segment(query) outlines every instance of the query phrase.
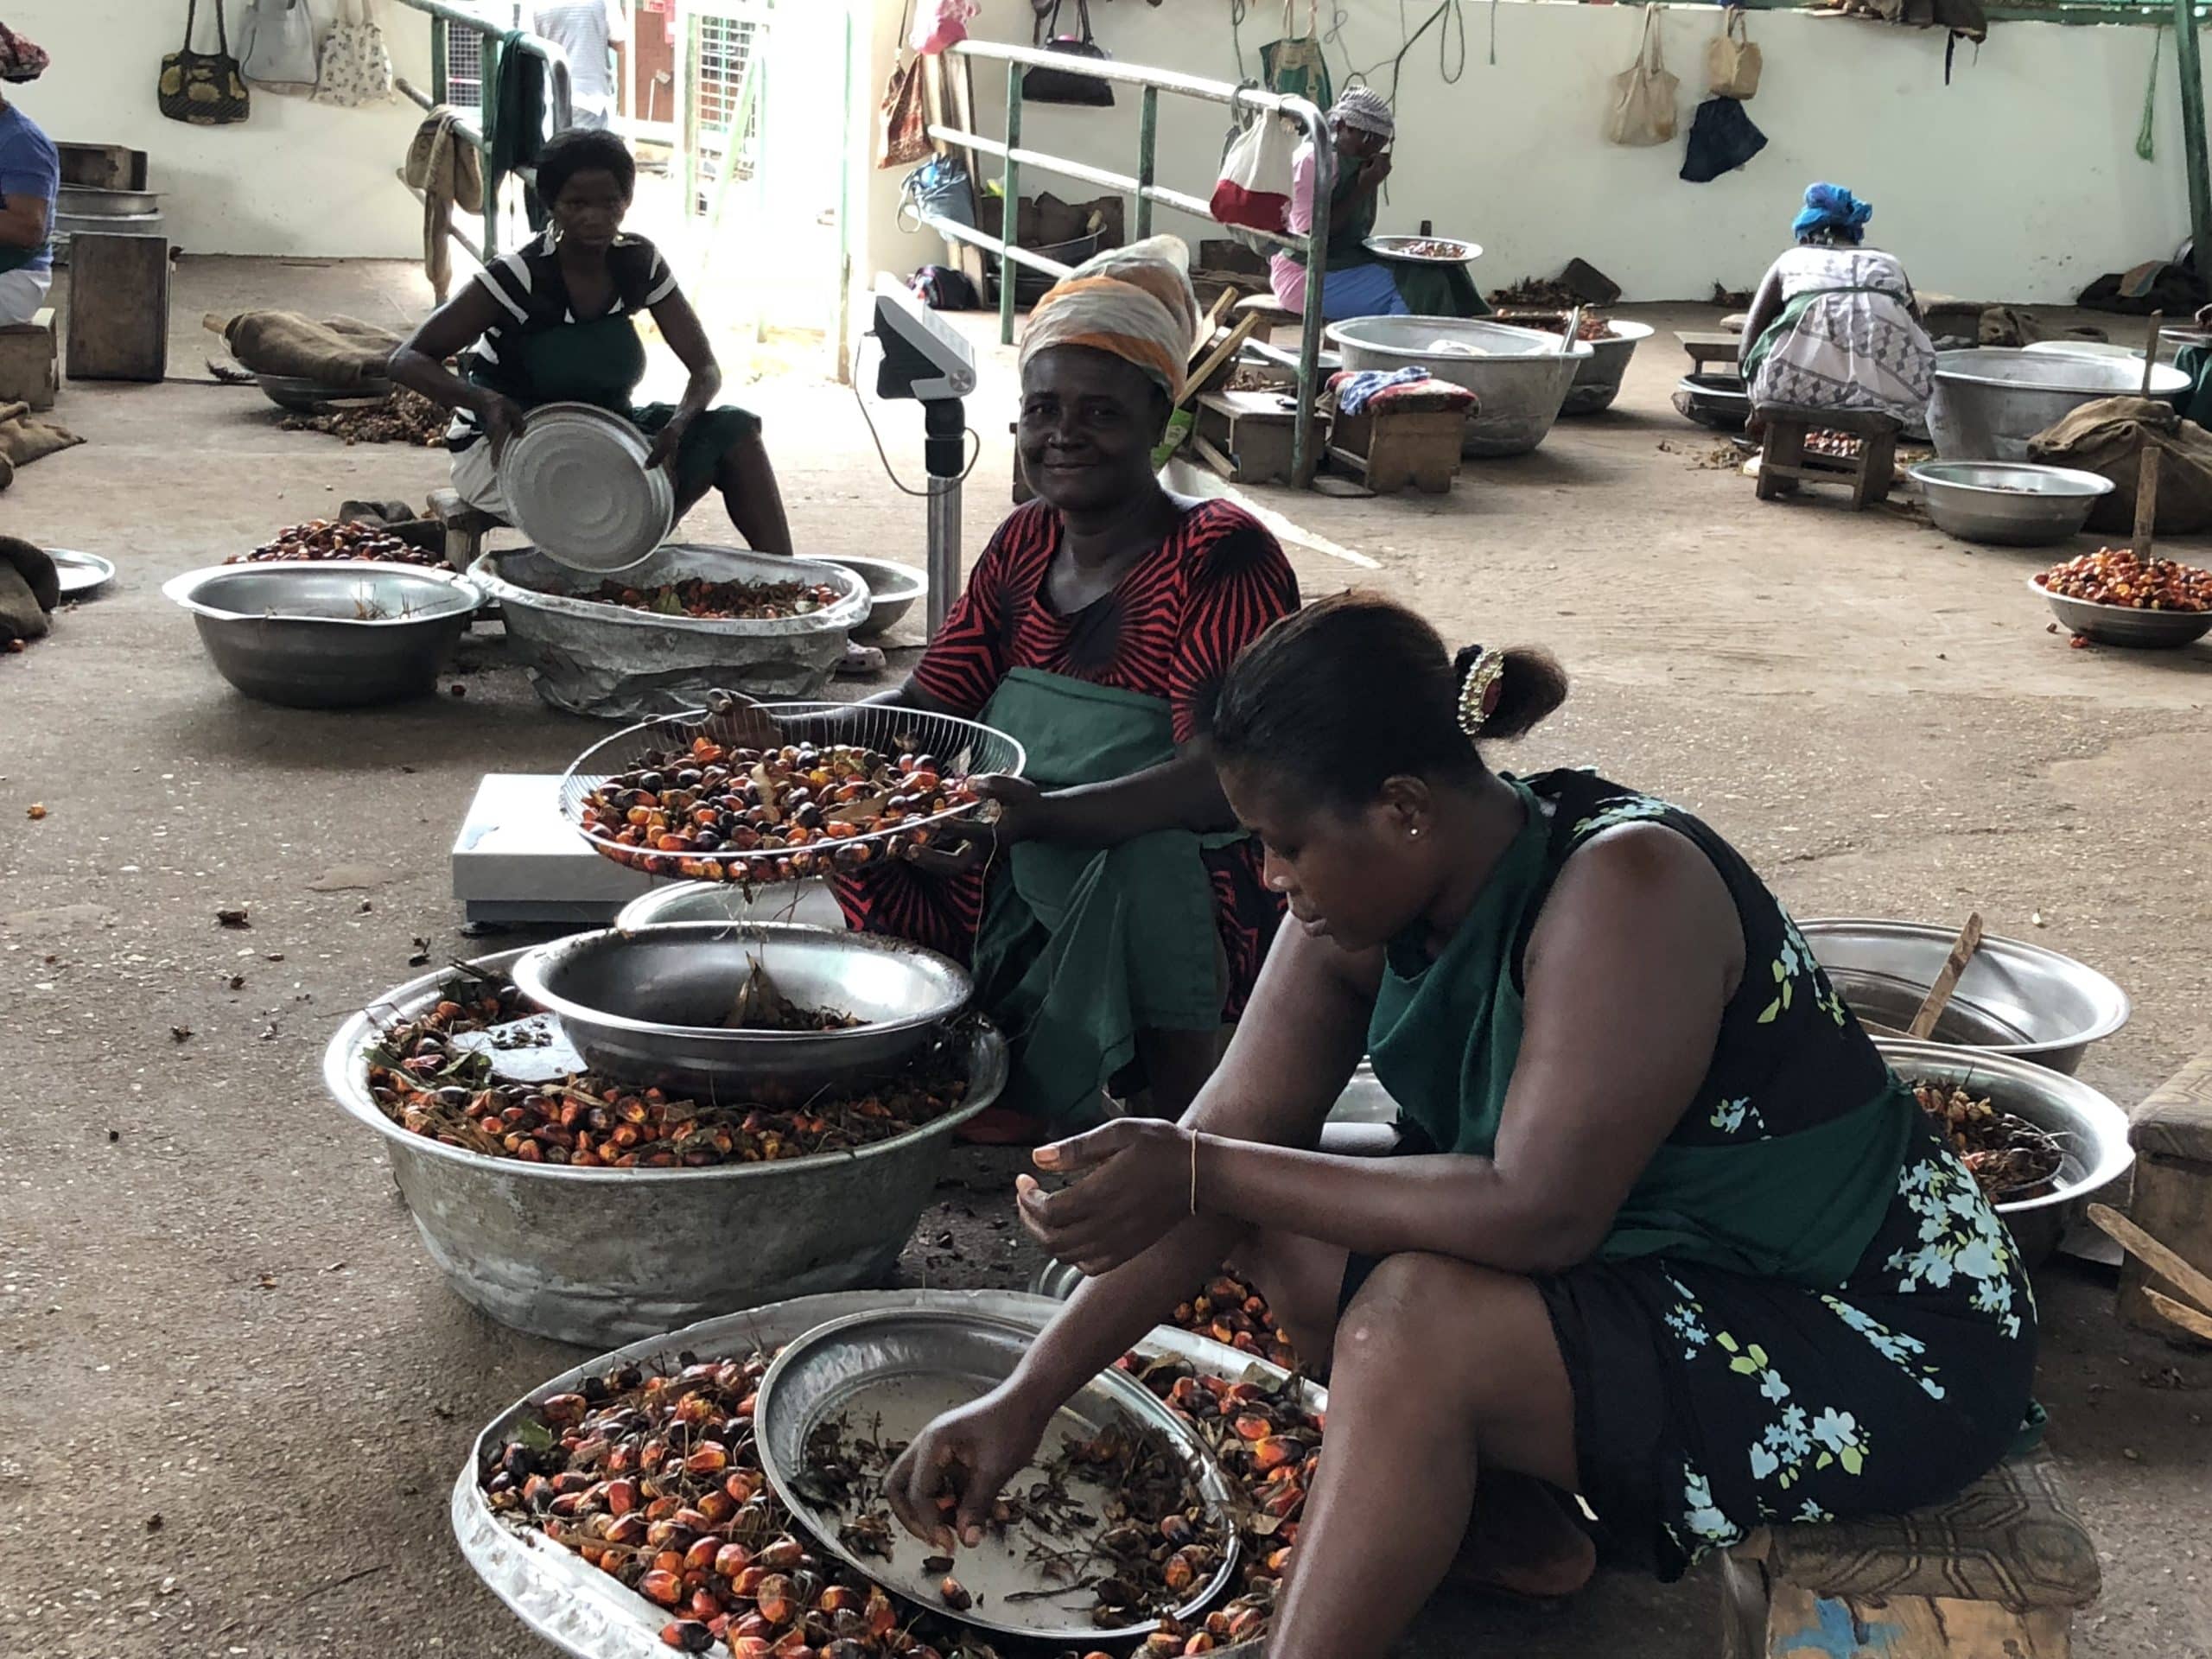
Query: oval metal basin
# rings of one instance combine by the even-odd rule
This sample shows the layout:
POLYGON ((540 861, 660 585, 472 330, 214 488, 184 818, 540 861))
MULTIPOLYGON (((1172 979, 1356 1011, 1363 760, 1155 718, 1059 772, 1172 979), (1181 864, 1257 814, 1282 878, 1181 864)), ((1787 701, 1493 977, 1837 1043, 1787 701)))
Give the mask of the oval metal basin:
MULTIPOLYGON (((2038 944, 1990 935, 1967 966, 1935 1032, 1936 1043, 2024 1059, 2071 1075, 2089 1046, 2121 1030, 2130 1016, 2130 1000, 2115 982, 2083 963, 2038 944)), ((1800 931, 1844 1001, 1863 1018, 1901 1033, 1907 1027, 1947 958, 1956 931, 1951 927, 1878 919, 1813 919, 1799 923, 1800 931)))
POLYGON ((1955 1084, 2052 1134, 2065 1154, 2051 1193, 1996 1205, 2031 1268, 2049 1258, 2086 1201, 2124 1176, 2133 1160, 2127 1114, 2105 1095, 2078 1079, 2027 1060, 2006 1055, 1961 1051, 1948 1045, 1877 1038, 1877 1045, 1893 1070, 1909 1083, 1955 1084))
POLYGON ((1554 424, 1580 368, 1596 356, 1589 344, 1579 342, 1566 349, 1561 336, 1486 321, 1451 317, 1383 316, 1347 320, 1327 328, 1346 370, 1392 372, 1409 366, 1426 367, 1433 377, 1475 391, 1479 405, 1470 417, 1461 450, 1466 457, 1495 457, 1524 453, 1537 447, 1554 424))
POLYGON ((616 929, 629 931, 664 923, 687 922, 746 923, 752 922, 785 922, 835 931, 846 928, 844 915, 826 880, 817 878, 798 882, 748 887, 738 882, 696 880, 663 884, 624 906, 615 918, 616 929))
POLYGON ((273 703, 305 708, 343 708, 391 702, 427 692, 485 596, 478 585, 454 573, 372 560, 206 567, 173 578, 162 589, 164 595, 193 614, 202 642, 219 671, 245 694, 273 703))
POLYGON ((2087 471, 2031 463, 1976 461, 1934 461, 1911 467, 1908 475, 1920 486, 1931 518, 1941 529, 1960 539, 2004 545, 2044 545, 2078 534, 2098 499, 2115 489, 2112 480, 2087 471))
POLYGON ((975 988, 967 970, 948 958, 899 939, 784 924, 693 922, 583 933, 535 948, 516 963, 512 977, 527 999, 552 1013, 588 1068, 638 1084, 731 1098, 779 1102, 887 1075, 926 1046, 943 1024, 966 1007, 975 988), (728 1028, 724 1022, 756 966, 794 1006, 848 1013, 863 1022, 855 1027, 817 1033, 728 1028))
POLYGON ((866 618, 852 628, 852 639, 871 641, 884 633, 905 616, 926 592, 927 575, 918 569, 882 559, 843 556, 816 556, 820 563, 842 567, 859 575, 868 587, 872 606, 866 618))
MULTIPOLYGON (((2082 404, 2105 397, 2138 395, 2143 387, 2141 362, 2076 353, 1980 347, 1938 353, 1935 394, 1929 417, 1938 455, 1944 461, 2027 461, 2029 441, 2082 404)), ((2189 378, 2170 365, 2153 369, 2149 395, 2167 398, 2187 389, 2189 378)))

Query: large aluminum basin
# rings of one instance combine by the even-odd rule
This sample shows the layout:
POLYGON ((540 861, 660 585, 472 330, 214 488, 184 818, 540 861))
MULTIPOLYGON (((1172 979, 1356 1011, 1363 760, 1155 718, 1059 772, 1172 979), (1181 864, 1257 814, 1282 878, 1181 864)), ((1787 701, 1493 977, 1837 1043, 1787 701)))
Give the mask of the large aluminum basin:
MULTIPOLYGON (((1986 347, 1940 353, 1929 425, 1939 455, 1942 460, 2027 461, 2029 441, 2082 404, 2106 397, 2141 393, 2143 382, 2141 361, 2077 354, 1986 347)), ((2177 369, 2162 364, 2153 370, 2149 395, 2165 398, 2184 391, 2190 383, 2177 369)))
POLYGON ((1473 391, 1479 404, 1468 423, 1461 450, 1465 457, 1493 457, 1522 454, 1538 446, 1554 423, 1580 370, 1597 355, 1590 344, 1580 341, 1566 351, 1560 335, 1480 320, 1427 316, 1380 316, 1351 320, 1331 326, 1327 332, 1346 370, 1392 372, 1410 366, 1424 367, 1435 378, 1473 391))

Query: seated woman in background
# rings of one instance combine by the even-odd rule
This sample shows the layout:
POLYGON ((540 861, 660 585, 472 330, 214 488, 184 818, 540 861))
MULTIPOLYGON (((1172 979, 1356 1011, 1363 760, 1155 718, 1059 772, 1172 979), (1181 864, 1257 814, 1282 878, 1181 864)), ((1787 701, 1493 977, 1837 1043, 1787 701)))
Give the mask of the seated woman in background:
POLYGON ((1755 410, 1767 404, 1887 414, 1910 435, 1925 437, 1928 406, 1933 396, 1936 355, 1905 271, 1895 256, 1861 245, 1873 207, 1837 185, 1810 185, 1793 226, 1797 245, 1775 261, 1755 295, 1743 335, 1740 365, 1755 410))
MULTIPOLYGON (((1382 98, 1364 87, 1352 87, 1341 95, 1328 114, 1333 148, 1319 156, 1310 142, 1300 145, 1294 164, 1287 226, 1294 235, 1311 232, 1317 189, 1329 191, 1330 226, 1325 251, 1323 313, 1331 321, 1371 315, 1481 316, 1489 311, 1464 265, 1389 259, 1364 245, 1375 231, 1381 188, 1391 172, 1395 119, 1382 98)), ((1277 302, 1287 309, 1302 312, 1306 302, 1306 266, 1303 255, 1278 251, 1270 257, 1271 283, 1277 302)))
POLYGON ((754 551, 785 556, 793 551, 783 505, 756 416, 739 408, 713 405, 722 376, 699 319, 652 243, 620 229, 634 193, 635 162, 620 137, 604 130, 571 129, 551 137, 539 156, 537 188, 552 219, 543 235, 499 258, 423 322, 392 356, 391 378, 456 412, 448 436, 454 488, 472 506, 507 518, 497 461, 533 406, 557 401, 584 402, 625 416, 653 439, 647 465, 672 468, 677 522, 711 488, 719 488, 732 524, 754 551), (632 406, 631 400, 646 370, 645 351, 633 321, 647 311, 690 375, 680 403, 632 406), (444 365, 459 355, 458 375, 444 365))
POLYGON ((1038 496, 1001 524, 944 625, 906 683, 878 702, 980 719, 1026 745, 1027 774, 981 784, 1003 810, 988 839, 921 862, 867 867, 838 877, 838 893, 853 925, 906 938, 975 964, 978 1002, 1014 1039, 1015 1068, 1004 1109, 978 1120, 971 1138, 1004 1139, 1096 1117, 1108 1084, 1138 1062, 1156 1112, 1179 1115, 1215 1066, 1224 1024, 1241 1013, 1282 909, 1261 882, 1257 847, 1238 830, 1207 754, 1215 697, 1230 664, 1244 646, 1300 602, 1294 574, 1273 536, 1238 506, 1172 496, 1160 483, 1150 458, 1182 393, 1198 317, 1182 243, 1162 237, 1097 256, 1045 296, 1032 313, 1021 348, 1018 443, 1024 473, 1038 496))

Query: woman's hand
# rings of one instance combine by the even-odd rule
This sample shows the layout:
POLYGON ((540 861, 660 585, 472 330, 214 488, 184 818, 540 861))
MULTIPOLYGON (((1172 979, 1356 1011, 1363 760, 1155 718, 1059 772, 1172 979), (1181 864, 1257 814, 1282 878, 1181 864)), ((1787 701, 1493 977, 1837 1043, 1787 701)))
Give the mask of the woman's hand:
POLYGON ((1034 1456, 1051 1413, 1034 1414, 1010 1382, 963 1407, 947 1412, 927 1426, 895 1462, 885 1482, 886 1494, 896 1516, 912 1534, 948 1554, 959 1541, 971 1547, 981 1542, 998 1493, 1034 1456), (952 1499, 949 1510, 940 1499, 952 1499))
POLYGON ((496 392, 486 392, 475 408, 478 418, 490 442, 492 458, 495 465, 499 461, 508 443, 521 434, 526 423, 526 413, 514 400, 496 392))
POLYGON ((679 409, 656 435, 645 462, 645 471, 664 467, 673 470, 682 441, 696 416, 694 412, 679 409))
POLYGON ((1093 1276, 1107 1273, 1147 1250, 1192 1214, 1197 1137, 1175 1124, 1158 1119, 1123 1118, 1084 1135, 1040 1147, 1033 1156, 1039 1170, 1076 1177, 1071 1186, 1050 1193, 1029 1175, 1017 1178, 1018 1206, 1025 1229, 1051 1254, 1093 1276))
POLYGON ((1054 821, 1051 804, 1039 786, 1027 779, 1004 774, 984 774, 971 780, 976 794, 996 806, 996 815, 976 821, 979 826, 988 822, 990 837, 1000 846, 1012 846, 1028 840, 1050 839, 1054 821))

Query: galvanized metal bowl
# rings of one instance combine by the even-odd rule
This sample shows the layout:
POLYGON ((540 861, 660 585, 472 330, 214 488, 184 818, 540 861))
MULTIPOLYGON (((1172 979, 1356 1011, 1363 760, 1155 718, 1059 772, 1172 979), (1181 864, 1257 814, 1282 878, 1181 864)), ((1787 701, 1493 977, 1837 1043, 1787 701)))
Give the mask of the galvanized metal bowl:
POLYGON ((201 641, 219 672, 242 692, 261 700, 295 708, 343 708, 387 702, 427 692, 485 596, 475 582, 448 572, 370 560, 206 567, 177 576, 163 586, 164 595, 193 613, 201 641))
POLYGON ((2171 649, 2190 644, 2212 632, 2212 613, 2152 610, 2082 601, 2051 592, 2042 584, 2043 572, 2027 578, 2029 588, 2044 601, 2062 624, 2075 633, 2102 644, 2136 648, 2171 649))
POLYGON ((835 931, 846 927, 843 913, 827 880, 816 877, 796 882, 751 886, 727 881, 690 880, 663 884, 625 906, 613 920, 617 930, 631 931, 661 924, 683 922, 746 923, 774 921, 835 931))
MULTIPOLYGON (((1608 320, 1608 334, 1584 342, 1592 347, 1592 357, 1582 362, 1560 410, 1561 417, 1581 416, 1602 412, 1616 401, 1637 345, 1656 332, 1651 325, 1626 320, 1608 320)), ((1565 312, 1501 312, 1497 321, 1532 327, 1555 337, 1563 334, 1569 314, 1565 312)))
POLYGON ((1395 371, 1411 366, 1425 367, 1435 378, 1475 391, 1479 404, 1468 421, 1461 453, 1472 458, 1521 454, 1537 447, 1553 426, 1580 368, 1595 356, 1588 343, 1566 343, 1560 335, 1484 321, 1441 316, 1379 316, 1350 320, 1330 326, 1326 333, 1348 371, 1395 371))
MULTIPOLYGON (((2141 361, 2066 353, 2040 353, 2018 349, 1980 347, 1939 353, 1929 423, 1939 457, 1947 461, 2027 461, 2029 441, 2084 404, 2109 397, 2138 395, 2144 386, 2141 361)), ((2189 378, 2171 365, 2160 365, 2152 372, 2148 395, 2164 399, 2188 388, 2189 378)))
MULTIPOLYGON (((481 1493, 477 1472, 515 1433, 521 1421, 538 1419, 537 1401, 573 1391, 621 1364, 669 1368, 686 1351, 705 1357, 744 1357, 757 1350, 773 1351, 828 1323, 857 1313, 894 1309, 948 1310, 1011 1321, 1040 1331, 1059 1310, 1057 1302, 1020 1292, 916 1290, 807 1294, 633 1341, 570 1369, 515 1401, 481 1429, 452 1487, 448 1513, 461 1554, 484 1582, 532 1632, 574 1659, 664 1659, 669 1650, 658 1637, 670 1615, 536 1530, 514 1528, 495 1516, 481 1493)), ((1141 1357, 1181 1358, 1203 1373, 1238 1381, 1255 1372, 1280 1382, 1284 1373, 1217 1343, 1166 1327, 1158 1327, 1135 1346, 1141 1357)), ((1305 1378, 1290 1382, 1307 1410, 1326 1411, 1327 1391, 1305 1378)), ((1260 1659, 1261 1643, 1219 1649, 1215 1659, 1260 1659)))
POLYGON ((2079 532, 2097 500, 2115 489, 2112 480, 2087 471, 2024 462, 1934 461, 1914 466, 1907 475, 1920 486, 1930 516, 1940 529, 1961 539, 2003 545, 2042 545, 2062 541, 2079 532))
MULTIPOLYGON (((908 1441, 942 1413, 969 1403, 1010 1378, 1036 1338, 1034 1326, 961 1311, 887 1309, 861 1313, 815 1329, 786 1345, 759 1385, 754 1417, 760 1463, 779 1497, 823 1547, 857 1573, 918 1605, 930 1605, 942 1574, 923 1567, 934 1549, 899 1529, 888 1559, 862 1555, 842 1541, 838 1516, 817 1507, 800 1485, 815 1431, 842 1417, 874 1427, 878 1438, 908 1441)), ((1048 1580, 1022 1551, 1039 1540, 1020 1526, 962 1554, 957 1571, 975 1605, 946 1618, 1003 1635, 1058 1644, 1140 1640, 1158 1627, 1153 1619, 1118 1627, 1096 1627, 1089 1617, 1087 1587, 1048 1580)), ((1180 1458, 1227 1541, 1219 1567, 1172 1610, 1177 1618, 1190 1620, 1224 1590, 1238 1556, 1228 1482, 1191 1427, 1134 1378, 1109 1366, 1062 1403, 1045 1436, 1047 1448, 1066 1439, 1091 1440, 1118 1422, 1133 1422, 1161 1436, 1180 1458)))
POLYGON ((856 640, 873 640, 884 633, 905 616, 926 592, 927 576, 922 570, 889 560, 842 556, 823 556, 819 562, 848 569, 860 575, 868 587, 872 606, 865 620, 853 627, 850 636, 856 640))
POLYGON ((1679 381, 1671 400, 1677 411, 1694 423, 1718 431, 1741 432, 1748 424, 1752 411, 1750 396, 1739 377, 1694 373, 1679 381))
POLYGON ((789 924, 691 922, 582 933, 526 951, 512 973, 524 997, 553 1014, 589 1069, 637 1083, 721 1097, 779 1100, 887 1075, 925 1046, 944 1022, 964 1008, 975 993, 972 977, 957 962, 905 941, 876 934, 834 931, 789 924), (856 1027, 818 1033, 730 1029, 722 1023, 757 966, 795 1006, 847 1012, 864 1022, 856 1027))
POLYGON ((1996 1205, 2031 1268, 2049 1258, 2088 1199, 2120 1179, 2133 1162, 2127 1114, 2104 1094, 2074 1077, 2016 1057, 1903 1039, 1876 1039, 1891 1067, 1909 1083, 1957 1084, 2049 1132, 2060 1142, 2064 1156, 2051 1193, 1996 1205))
MULTIPOLYGON (((876 1283, 894 1264, 942 1170, 957 1128, 996 1099, 1007 1077, 1007 1046, 994 1029, 979 1024, 970 1040, 969 1094, 957 1109, 901 1135, 863 1148, 779 1162, 680 1169, 590 1169, 480 1156, 407 1131, 384 1115, 367 1091, 368 1053, 386 1025, 433 1006, 447 976, 435 972, 397 986, 340 1027, 325 1052, 324 1084, 338 1107, 384 1138, 394 1177, 430 1255, 458 1294, 502 1323, 539 1336, 595 1348, 636 1340, 690 1321, 788 1297, 876 1283)), ((471 965, 485 971, 510 971, 522 951, 484 957, 471 965)))
MULTIPOLYGON (((2094 969, 2044 946, 1990 935, 1967 965, 1936 1029, 1936 1045, 2023 1059, 2071 1075, 2089 1046, 2124 1028, 2131 1014, 2129 1000, 2120 988, 2094 969)), ((1956 933, 1951 927, 1866 918, 1801 921, 1799 929, 1844 1001, 1862 1017, 1900 1032, 1907 1027, 1947 958, 1956 933)))

